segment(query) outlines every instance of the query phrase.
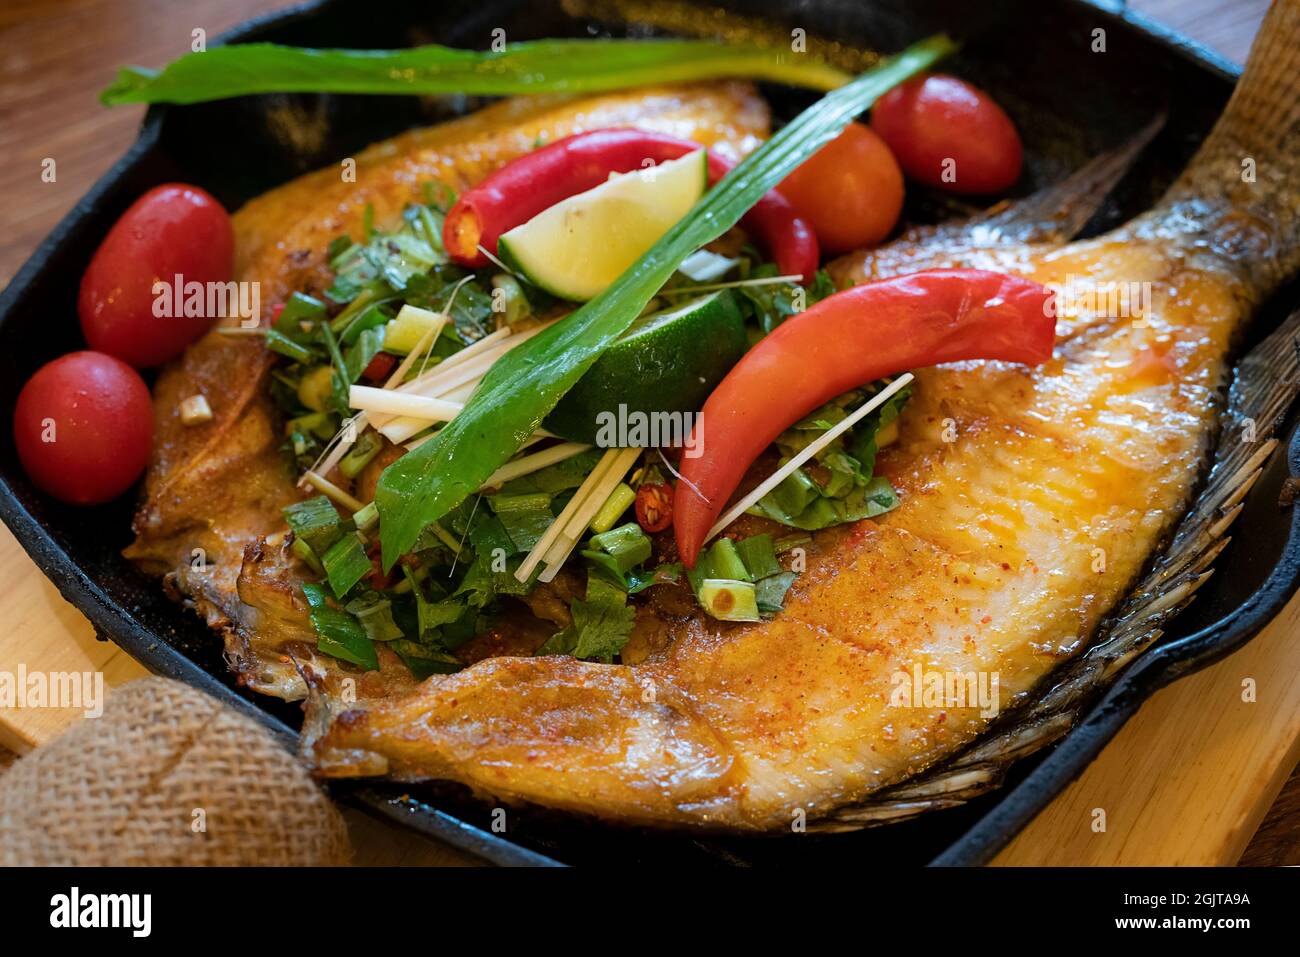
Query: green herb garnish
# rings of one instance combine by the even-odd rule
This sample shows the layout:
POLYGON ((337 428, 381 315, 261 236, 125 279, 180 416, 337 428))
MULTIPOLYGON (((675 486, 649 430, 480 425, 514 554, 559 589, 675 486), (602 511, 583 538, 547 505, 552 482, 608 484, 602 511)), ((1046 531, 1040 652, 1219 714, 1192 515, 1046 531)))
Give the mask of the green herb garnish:
POLYGON ((735 168, 645 255, 599 296, 496 362, 465 409, 428 441, 389 466, 379 480, 376 499, 380 511, 383 564, 386 569, 413 546, 423 529, 468 497, 532 435, 553 408, 610 344, 623 334, 688 255, 725 233, 771 188, 833 138, 885 91, 923 70, 956 47, 946 36, 925 40, 828 95, 793 120, 735 168))

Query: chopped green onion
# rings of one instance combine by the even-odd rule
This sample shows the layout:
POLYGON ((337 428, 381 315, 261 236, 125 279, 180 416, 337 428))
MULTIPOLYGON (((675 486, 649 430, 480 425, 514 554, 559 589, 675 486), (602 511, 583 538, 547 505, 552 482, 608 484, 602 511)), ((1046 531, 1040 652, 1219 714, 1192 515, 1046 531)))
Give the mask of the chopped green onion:
POLYGON ((367 431, 358 439, 356 443, 340 461, 338 466, 341 473, 348 478, 355 478, 381 450, 383 443, 373 431, 367 431))
POLYGON ((354 533, 344 535, 323 554, 322 561, 330 586, 336 597, 342 599, 353 586, 372 570, 371 562, 359 537, 354 533))
POLYGON ((494 512, 498 514, 543 509, 549 509, 551 497, 547 492, 538 492, 534 493, 508 494, 499 494, 487 497, 494 512))
POLYGON ((755 581, 781 573, 782 569, 777 561, 772 538, 770 534, 759 534, 736 542, 736 549, 748 573, 748 579, 755 581))
POLYGON ((299 292, 294 292, 286 301, 284 307, 274 326, 275 331, 288 338, 295 339, 303 335, 302 322, 314 323, 326 317, 326 305, 319 300, 299 292))
POLYGON ((291 419, 286 424, 286 430, 290 435, 295 432, 314 435, 319 438, 325 440, 331 439, 337 430, 333 418, 329 412, 315 412, 291 419))
POLYGON ((378 512, 377 507, 373 501, 353 515, 353 519, 354 523, 359 530, 363 532, 369 531, 378 520, 378 512))
POLYGON ((732 579, 748 581, 752 578, 733 540, 728 538, 720 538, 710 547, 708 569, 710 573, 707 578, 732 579))
POLYGON ((322 495, 286 507, 283 511, 286 520, 295 537, 304 541, 316 556, 323 556, 329 548, 342 537, 341 518, 329 499, 322 495))
POLYGON ((784 606, 784 600, 786 593, 797 577, 794 572, 781 572, 763 578, 755 583, 755 600, 759 612, 766 615, 773 615, 782 611, 784 606))
POLYGON ((264 335, 265 346, 270 350, 284 356, 292 361, 310 365, 315 359, 315 354, 311 349, 292 340, 275 329, 266 329, 264 335))
POLYGON ((390 641, 404 637, 402 632, 393 619, 391 602, 372 593, 349 602, 344 609, 354 615, 372 641, 390 641))
POLYGON ((651 541, 638 524, 632 522, 593 536, 590 542, 593 549, 606 553, 614 560, 620 571, 624 574, 634 567, 649 559, 652 549, 651 541))
POLYGON ((309 583, 302 586, 310 609, 310 617, 317 636, 317 649, 324 653, 348 662, 366 670, 378 670, 378 661, 374 645, 362 626, 354 617, 332 605, 324 586, 309 583))
POLYGON ((394 317, 382 305, 376 304, 370 306, 362 312, 341 331, 339 338, 342 345, 349 346, 357 342, 363 332, 381 329, 394 317))
POLYGON ((701 584, 699 591, 699 599, 703 609, 715 619, 731 621, 759 621, 760 616, 755 593, 755 584, 746 581, 717 579, 706 579, 701 584))
POLYGON ((306 564, 315 574, 320 575, 324 574, 324 570, 315 554, 304 539, 295 536, 289 549, 306 564))
POLYGON ((613 490, 592 520, 589 527, 594 533, 603 533, 612 528, 614 524, 635 501, 636 494, 626 482, 620 482, 613 490))

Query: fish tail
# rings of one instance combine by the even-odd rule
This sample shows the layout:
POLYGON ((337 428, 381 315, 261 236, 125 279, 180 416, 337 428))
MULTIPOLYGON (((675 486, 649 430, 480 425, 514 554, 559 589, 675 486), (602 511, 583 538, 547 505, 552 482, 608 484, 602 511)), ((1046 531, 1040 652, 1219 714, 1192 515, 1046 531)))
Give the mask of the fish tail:
POLYGON ((1275 0, 1261 25, 1243 73, 1224 112, 1186 170, 1146 219, 1171 227, 1243 269, 1262 298, 1300 270, 1300 0, 1275 0))

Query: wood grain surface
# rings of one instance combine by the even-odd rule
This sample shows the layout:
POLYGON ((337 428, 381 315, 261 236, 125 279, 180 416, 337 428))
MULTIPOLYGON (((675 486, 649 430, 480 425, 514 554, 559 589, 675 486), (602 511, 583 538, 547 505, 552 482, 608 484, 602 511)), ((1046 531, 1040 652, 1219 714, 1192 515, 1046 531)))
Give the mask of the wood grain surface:
MULTIPOLYGON (((1166 864, 1187 863, 1300 864, 1300 776, 1274 801, 1300 755, 1300 598, 1255 642, 1225 661, 1154 696, 1091 767, 997 858, 1000 864, 1166 864), (1255 678, 1260 692, 1254 705, 1240 700, 1244 677, 1255 678), (1099 808, 1107 815, 1105 831, 1093 829, 1099 808)), ((0 191, 0 286, 6 283, 56 222, 132 142, 143 107, 101 108, 95 97, 121 64, 159 65, 189 50, 193 29, 202 28, 210 37, 250 16, 288 5, 266 0, 6 0, 0 8, 0 191), (41 161, 49 156, 57 161, 57 181, 41 182, 41 161)), ((102 669, 110 686, 142 673, 140 666, 110 644, 96 641, 89 625, 36 570, 6 529, 0 528, 0 668, 22 662, 52 670, 102 669)), ((1241 62, 1267 5, 1266 0, 1136 0, 1128 6, 1175 28, 1241 62)), ((349 817, 359 864, 470 864, 465 855, 352 811, 349 817)), ((72 717, 58 711, 11 711, 0 714, 0 744, 22 753, 58 732, 72 717)), ((12 756, 0 753, 0 776, 12 756)))

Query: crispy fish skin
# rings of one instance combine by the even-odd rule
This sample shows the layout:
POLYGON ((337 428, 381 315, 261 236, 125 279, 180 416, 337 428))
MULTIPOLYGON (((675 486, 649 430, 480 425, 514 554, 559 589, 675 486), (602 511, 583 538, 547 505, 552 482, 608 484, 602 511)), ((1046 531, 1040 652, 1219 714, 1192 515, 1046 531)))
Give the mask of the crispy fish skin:
POLYGON ((384 772, 400 778, 452 778, 500 798, 529 801, 624 821, 741 829, 785 829, 800 815, 816 816, 928 768, 974 738, 989 722, 979 709, 905 700, 913 674, 997 676, 1000 707, 1022 700, 1058 662, 1084 647, 1185 509, 1211 437, 1229 348, 1258 301, 1296 270, 1300 139, 1300 2, 1284 0, 1274 5, 1230 109, 1185 175, 1158 208, 1114 234, 1057 250, 1003 251, 1002 267, 1069 289, 1084 279, 1132 284, 1146 300, 1137 315, 1080 301, 1063 301, 1055 358, 1037 370, 995 363, 967 363, 925 370, 900 425, 901 442, 882 455, 879 466, 899 487, 902 505, 880 519, 821 537, 781 616, 771 622, 733 628, 698 617, 681 627, 672 643, 632 666, 594 665, 567 658, 494 659, 422 684, 414 694, 342 713, 310 750, 323 775, 384 772), (1251 190, 1240 177, 1242 155, 1270 165, 1268 180, 1251 190))
MULTIPOLYGON (((161 373, 154 390, 156 439, 143 502, 133 523, 137 538, 124 553, 152 574, 160 575, 224 635, 228 659, 244 683, 258 691, 289 699, 302 698, 307 692, 300 665, 328 677, 347 672, 346 666, 314 653, 314 639, 298 585, 300 569, 284 551, 282 508, 301 497, 280 447, 279 417, 265 385, 274 358, 259 342, 212 331, 161 373), (182 426, 178 409, 183 398, 205 394, 215 414, 210 424, 182 426)), ((319 294, 331 283, 325 252, 332 238, 344 233, 359 237, 367 204, 380 228, 396 222, 406 204, 422 201, 424 183, 441 183, 458 192, 543 141, 598 127, 634 126, 694 139, 736 158, 750 151, 768 134, 768 107, 748 83, 720 83, 654 88, 583 98, 551 95, 505 100, 461 120, 410 132, 368 148, 356 157, 356 182, 345 181, 336 167, 301 177, 250 202, 233 216, 237 255, 234 279, 259 284, 264 323, 273 305, 295 291, 319 294)), ((385 653, 382 682, 404 683, 395 656, 385 653)))

